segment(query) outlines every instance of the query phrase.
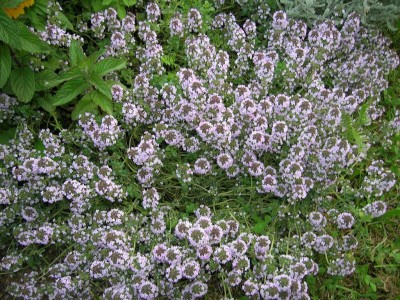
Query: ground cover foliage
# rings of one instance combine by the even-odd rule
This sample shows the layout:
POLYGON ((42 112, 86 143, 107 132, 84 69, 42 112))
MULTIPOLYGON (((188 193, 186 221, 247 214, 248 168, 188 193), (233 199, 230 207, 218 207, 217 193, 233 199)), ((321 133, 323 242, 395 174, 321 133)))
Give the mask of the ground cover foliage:
POLYGON ((364 1, 361 9, 357 1, 307 1, 302 3, 283 1, 165 1, 151 2, 131 0, 53 1, 8 1, 0 0, 0 182, 0 285, 7 288, 1 298, 37 299, 395 299, 400 295, 399 184, 400 72, 399 67, 400 33, 395 9, 387 3, 364 1), (389 24, 369 15, 365 5, 380 14, 387 9, 389 24))

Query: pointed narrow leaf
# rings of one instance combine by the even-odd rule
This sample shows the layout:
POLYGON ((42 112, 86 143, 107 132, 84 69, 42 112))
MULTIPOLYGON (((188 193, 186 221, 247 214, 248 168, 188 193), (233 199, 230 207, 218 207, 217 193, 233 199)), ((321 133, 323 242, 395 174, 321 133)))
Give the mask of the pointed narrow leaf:
POLYGON ((76 120, 80 117, 78 116, 86 112, 90 112, 92 113, 97 110, 97 105, 93 100, 93 91, 85 95, 80 99, 71 115, 72 120, 76 120))
POLYGON ((71 63, 71 66, 74 67, 79 66, 85 58, 85 55, 81 46, 79 42, 75 40, 72 40, 70 46, 69 51, 69 55, 71 63))
POLYGON ((0 89, 4 86, 7 81, 11 71, 11 58, 10 51, 8 46, 3 44, 4 45, 0 45, 0 89))
POLYGON ((29 67, 25 67, 20 69, 15 69, 11 71, 10 79, 13 92, 17 97, 19 101, 27 103, 31 100, 34 94, 35 90, 35 76, 33 71, 29 67))
POLYGON ((104 76, 110 72, 122 69, 126 67, 126 60, 122 59, 110 58, 106 58, 102 60, 101 60, 94 65, 92 69, 92 70, 95 74, 100 76, 104 76))
POLYGON ((90 85, 84 81, 80 79, 73 79, 63 84, 63 86, 58 91, 53 99, 52 105, 57 106, 63 105, 68 103, 72 101, 80 94, 88 88, 90 87, 90 85))
POLYGON ((113 111, 113 104, 111 99, 107 98, 101 93, 97 91, 93 91, 92 96, 93 101, 105 112, 110 115, 112 115, 113 111))
POLYGON ((97 76, 93 76, 89 79, 89 83, 93 85, 96 89, 108 98, 110 99, 112 98, 111 89, 107 84, 101 77, 97 76))

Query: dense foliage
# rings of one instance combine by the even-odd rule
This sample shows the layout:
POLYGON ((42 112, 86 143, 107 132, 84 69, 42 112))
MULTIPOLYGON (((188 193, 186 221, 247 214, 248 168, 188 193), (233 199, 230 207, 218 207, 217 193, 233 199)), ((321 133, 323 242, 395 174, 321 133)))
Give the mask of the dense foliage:
MULTIPOLYGON (((305 5, 281 1, 168 1, 148 2, 132 0, 52 1, 0 0, 0 247, 0 283, 11 297, 29 299, 333 299, 343 298, 394 299, 399 296, 400 240, 398 236, 400 209, 398 202, 400 105, 399 32, 382 34, 358 10, 353 2, 335 1, 331 3, 346 7, 342 14, 302 15, 303 19, 293 18, 305 5)), ((316 1, 306 1, 307 5, 320 7, 316 1)))

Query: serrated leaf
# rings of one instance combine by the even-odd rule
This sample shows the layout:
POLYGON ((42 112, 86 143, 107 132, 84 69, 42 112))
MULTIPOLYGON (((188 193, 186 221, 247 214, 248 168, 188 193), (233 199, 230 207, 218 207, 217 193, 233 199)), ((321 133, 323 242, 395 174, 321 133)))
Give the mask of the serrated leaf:
POLYGON ((16 49, 19 45, 19 38, 16 34, 17 31, 18 33, 17 23, 13 22, 5 13, 1 8, 0 11, 0 41, 2 41, 14 47, 17 46, 16 49))
POLYGON ((55 96, 52 103, 54 106, 58 106, 66 104, 72 101, 80 94, 88 88, 90 87, 90 85, 84 81, 80 79, 73 79, 63 84, 63 86, 58 91, 55 96))
POLYGON ((35 99, 38 105, 44 109, 46 111, 50 113, 53 113, 55 110, 55 106, 51 104, 51 100, 48 96, 46 97, 39 97, 35 99))
POLYGON ((126 67, 126 60, 122 59, 110 58, 106 58, 102 60, 101 60, 94 65, 92 69, 92 70, 95 74, 100 76, 104 76, 109 73, 123 68, 126 67))
POLYGON ((92 91, 91 94, 92 100, 105 112, 110 115, 114 114, 113 113, 113 105, 112 100, 106 97, 101 93, 97 91, 92 91))
POLYGON ((8 79, 11 71, 11 56, 10 52, 9 47, 3 44, 4 45, 0 45, 0 89, 4 86, 8 79))
POLYGON ((89 112, 93 113, 97 108, 97 104, 93 101, 92 92, 90 92, 82 97, 78 102, 74 110, 71 115, 72 120, 76 120, 80 117, 78 116, 85 113, 85 112, 89 112))
POLYGON ((87 59, 85 63, 88 67, 92 67, 97 61, 106 51, 105 49, 100 49, 100 50, 93 52, 87 59))
POLYGON ((24 50, 31 53, 40 53, 48 51, 49 47, 46 43, 41 40, 40 39, 37 35, 33 34, 24 24, 20 23, 17 22, 17 32, 12 33, 18 35, 19 41, 19 45, 15 46, 16 45, 11 45, 14 47, 21 50, 24 50))
POLYGON ((86 57, 83 51, 82 47, 78 41, 74 40, 72 40, 69 49, 69 55, 72 68, 73 67, 79 66, 86 57))
POLYGON ((83 76, 82 71, 79 67, 74 67, 68 70, 64 73, 59 76, 59 78, 62 82, 65 81, 75 79, 79 79, 79 78, 83 79, 82 76, 83 76))
POLYGON ((50 70, 46 69, 40 72, 35 74, 36 86, 35 84, 36 91, 43 91, 51 88, 63 82, 57 74, 50 70))
POLYGON ((25 103, 29 102, 32 98, 34 94, 35 90, 35 76, 33 71, 28 67, 23 67, 25 68, 15 69, 11 71, 10 79, 13 92, 17 96, 18 100, 25 103))
POLYGON ((105 96, 110 99, 112 98, 111 90, 109 86, 107 84, 101 77, 93 75, 88 81, 91 84, 100 92, 105 96))

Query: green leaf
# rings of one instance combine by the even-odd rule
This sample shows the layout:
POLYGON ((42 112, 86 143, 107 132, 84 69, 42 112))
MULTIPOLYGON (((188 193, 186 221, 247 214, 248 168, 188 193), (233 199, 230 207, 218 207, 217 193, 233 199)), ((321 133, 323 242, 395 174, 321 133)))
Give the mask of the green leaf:
POLYGON ((91 2, 94 12, 98 12, 104 9, 105 8, 102 4, 102 0, 91 0, 91 2))
POLYGON ((106 58, 102 60, 101 60, 94 65, 92 69, 92 70, 95 74, 100 76, 104 76, 109 73, 126 67, 126 60, 122 59, 110 58, 106 58))
POLYGON ((91 91, 92 100, 105 112, 110 115, 114 114, 113 113, 113 105, 112 100, 106 97, 101 93, 97 91, 93 91, 92 93, 91 91))
POLYGON ((36 139, 35 143, 34 144, 34 149, 40 151, 40 152, 44 152, 45 151, 45 147, 43 141, 39 139, 36 139))
POLYGON ((128 6, 132 6, 136 4, 137 2, 137 0, 123 0, 123 2, 126 6, 130 7, 128 6))
POLYGON ((161 62, 166 65, 169 66, 174 66, 175 64, 175 57, 171 55, 163 55, 161 58, 161 62))
POLYGON ((100 3, 102 3, 102 5, 106 5, 107 6, 113 3, 115 1, 113 0, 104 0, 100 3))
POLYGON ((100 50, 93 52, 88 58, 85 62, 85 65, 86 63, 88 67, 92 67, 97 61, 106 51, 105 49, 100 49, 100 50))
POLYGON ((386 220, 396 217, 400 217, 400 208, 395 208, 393 209, 388 211, 383 215, 380 217, 376 219, 378 220, 386 220))
POLYGON ((75 40, 72 40, 70 46, 69 51, 69 55, 71 63, 71 66, 74 67, 79 66, 85 58, 86 58, 82 48, 79 42, 75 40))
POLYGON ((11 57, 9 47, 3 44, 1 45, 0 46, 0 89, 4 86, 7 81, 11 71, 11 57))
POLYGON ((44 109, 46 111, 50 113, 53 113, 55 110, 55 106, 51 104, 51 99, 48 94, 44 97, 39 97, 35 99, 38 105, 44 109))
POLYGON ((92 75, 90 79, 87 81, 91 84, 100 92, 108 98, 111 99, 112 97, 111 90, 109 86, 107 84, 101 77, 92 75))
POLYGON ((253 232, 257 234, 263 234, 265 230, 266 224, 265 222, 261 222, 256 224, 255 225, 253 229, 253 232))
POLYGON ((92 92, 90 92, 82 97, 78 102, 74 110, 71 115, 72 120, 76 120, 80 117, 78 116, 86 112, 90 112, 92 113, 97 110, 97 104, 93 101, 93 97, 92 92))
POLYGON ((120 19, 124 19, 126 16, 126 10, 124 6, 123 5, 119 5, 115 8, 117 9, 117 14, 120 19))
POLYGON ((18 31, 17 23, 11 20, 5 13, 1 8, 0 10, 0 41, 2 41, 11 46, 15 47, 15 46, 19 47, 19 38, 16 34, 18 31))
POLYGON ((34 94, 35 90, 35 76, 33 71, 29 67, 25 67, 20 69, 15 69, 11 71, 10 79, 13 92, 21 102, 25 102, 25 103, 29 102, 32 98, 34 94))
POLYGON ((63 81, 57 74, 50 70, 46 69, 40 72, 35 74, 36 86, 35 84, 36 90, 37 91, 43 91, 51 88, 63 82, 63 81))
POLYGON ((74 27, 67 17, 62 13, 60 12, 58 12, 57 16, 56 16, 59 21, 60 21, 63 26, 64 27, 71 30, 74 30, 74 27))
POLYGON ((90 87, 90 85, 84 81, 80 79, 73 79, 69 81, 63 84, 63 85, 58 91, 55 96, 52 103, 54 106, 58 106, 66 104, 72 101, 80 94, 88 88, 90 87))
POLYGON ((40 39, 37 35, 33 34, 24 24, 17 22, 16 21, 17 27, 17 33, 14 32, 13 34, 17 34, 19 38, 19 44, 17 45, 11 45, 17 49, 24 50, 33 53, 40 53, 48 51, 49 47, 46 43, 41 40, 40 39))
POLYGON ((190 214, 194 212, 197 208, 199 206, 194 203, 188 203, 186 206, 186 213, 190 214))
POLYGON ((4 130, 0 129, 0 144, 9 144, 9 141, 15 137, 16 132, 17 128, 12 128, 4 130))
POLYGON ((15 8, 21 4, 24 0, 2 0, 4 1, 0 1, 0 7, 3 8, 15 8))
POLYGON ((74 79, 79 79, 77 78, 83 79, 83 77, 82 70, 78 67, 73 67, 64 73, 59 76, 59 78, 61 81, 61 82, 74 79))

